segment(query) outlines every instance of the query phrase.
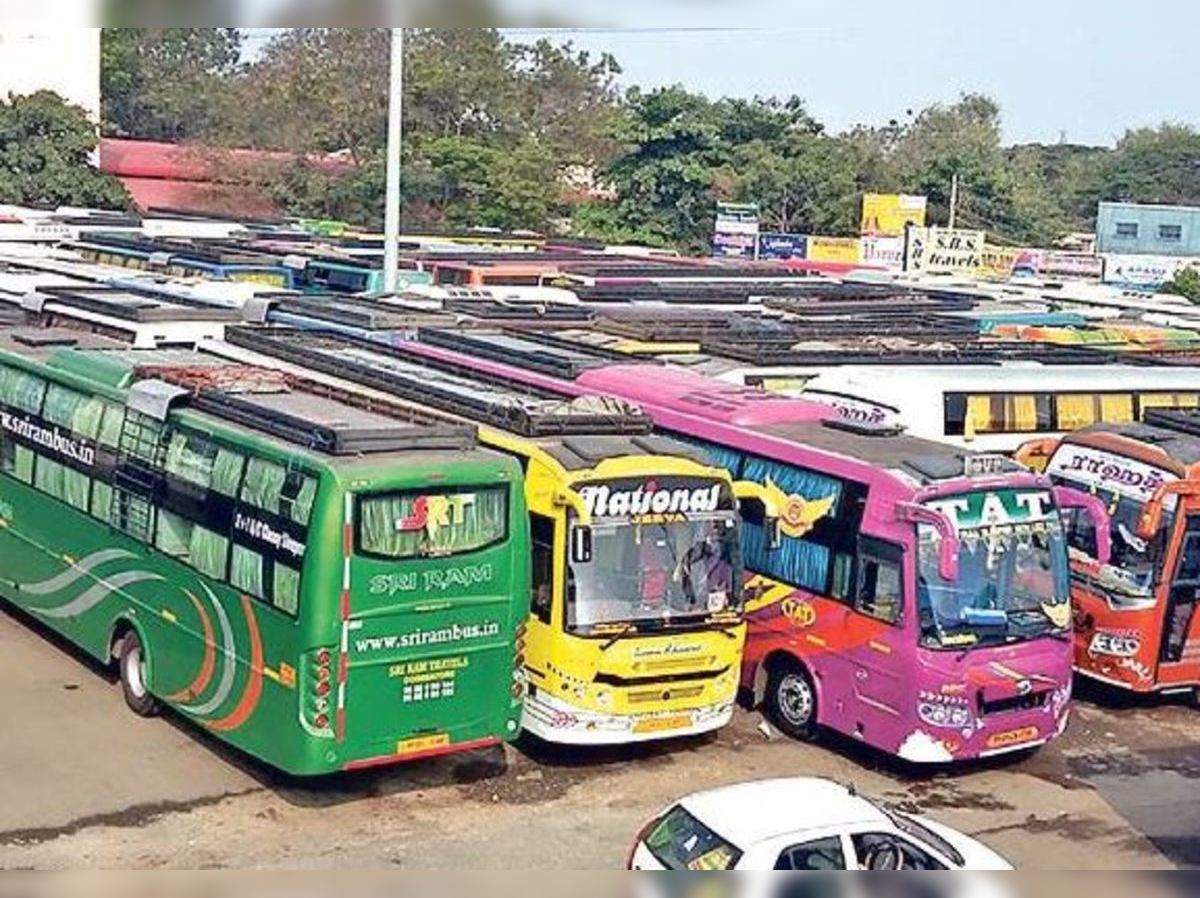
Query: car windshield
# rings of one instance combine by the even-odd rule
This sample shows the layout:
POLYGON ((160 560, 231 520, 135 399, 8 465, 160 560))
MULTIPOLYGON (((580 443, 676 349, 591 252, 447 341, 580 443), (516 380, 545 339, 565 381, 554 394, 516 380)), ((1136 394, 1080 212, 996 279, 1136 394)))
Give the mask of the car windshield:
POLYGON ((592 551, 590 561, 570 560, 568 571, 567 629, 577 633, 617 626, 663 626, 737 610, 740 602, 741 561, 736 523, 733 514, 720 514, 707 517, 668 521, 599 523, 592 527, 592 551))
POLYGON ((941 537, 931 525, 918 524, 918 590, 922 645, 937 648, 963 647, 983 643, 1012 642, 1049 635, 1065 635, 1069 626, 1069 587, 1066 546, 1061 520, 1047 492, 1025 494, 1004 491, 988 493, 985 503, 998 511, 993 516, 967 517, 969 527, 958 517, 958 576, 953 582, 942 577, 939 565, 941 537), (1038 497, 1022 501, 1022 495, 1038 497))
POLYGON ((887 805, 877 805, 899 830, 914 839, 924 843, 937 851, 961 868, 965 864, 965 860, 957 849, 945 839, 914 818, 894 807, 887 805))
MULTIPOLYGON (((1156 572, 1161 565, 1167 539, 1174 521, 1174 512, 1164 506, 1159 531, 1147 540, 1138 536, 1136 530, 1144 505, 1134 498, 1097 488, 1094 494, 1105 503, 1111 519, 1111 562, 1096 574, 1105 590, 1116 597, 1146 598, 1152 595, 1156 572)), ((1067 531, 1068 544, 1073 551, 1093 560, 1098 555, 1095 528, 1090 516, 1081 509, 1075 509, 1070 516, 1067 531)), ((1064 478, 1064 484, 1087 490, 1089 485, 1073 483, 1064 478)))
POLYGON ((733 869, 742 855, 741 851, 705 825, 681 806, 677 805, 667 812, 656 824, 652 825, 644 839, 646 847, 659 863, 670 870, 691 870, 696 871, 733 869))

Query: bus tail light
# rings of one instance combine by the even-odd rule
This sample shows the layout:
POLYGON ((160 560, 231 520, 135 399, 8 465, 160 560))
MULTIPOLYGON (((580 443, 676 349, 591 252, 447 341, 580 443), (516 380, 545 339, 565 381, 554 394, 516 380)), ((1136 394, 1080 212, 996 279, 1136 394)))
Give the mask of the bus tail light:
POLYGON ((333 667, 335 660, 335 653, 331 648, 322 647, 305 655, 301 668, 300 686, 301 722, 309 734, 321 738, 331 738, 335 735, 330 723, 330 694, 333 689, 333 667))

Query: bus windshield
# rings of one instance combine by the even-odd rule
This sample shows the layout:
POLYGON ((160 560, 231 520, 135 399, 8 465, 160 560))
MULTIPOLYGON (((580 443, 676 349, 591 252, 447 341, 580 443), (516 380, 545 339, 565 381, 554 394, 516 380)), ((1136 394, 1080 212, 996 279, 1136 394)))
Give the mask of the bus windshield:
POLYGON ((941 536, 929 525, 919 524, 918 590, 922 645, 937 648, 958 648, 984 643, 1015 642, 1049 635, 1066 636, 1070 622, 1068 570, 1065 537, 1059 516, 1047 492, 1025 493, 1000 491, 984 494, 982 517, 977 512, 978 496, 961 497, 956 503, 967 515, 958 515, 959 569, 956 581, 942 579, 938 559, 941 536))
POLYGON ((733 513, 674 520, 647 522, 628 521, 599 523, 592 527, 592 555, 589 561, 568 561, 568 592, 566 626, 570 632, 585 633, 619 626, 657 628, 739 610, 741 567, 738 531, 733 513))
MULTIPOLYGON (((1156 571, 1161 563, 1166 541, 1174 522, 1174 511, 1165 505, 1158 532, 1147 540, 1135 534, 1143 508, 1139 500, 1097 488, 1094 494, 1105 503, 1111 519, 1111 563, 1097 573, 1100 584, 1108 593, 1142 599, 1152 597, 1156 571)), ((1070 517, 1067 529, 1067 540, 1071 549, 1091 559, 1097 556, 1097 543, 1094 525, 1090 516, 1080 510, 1075 510, 1070 517)), ((1063 478, 1065 484, 1084 489, 1090 488, 1063 478)))

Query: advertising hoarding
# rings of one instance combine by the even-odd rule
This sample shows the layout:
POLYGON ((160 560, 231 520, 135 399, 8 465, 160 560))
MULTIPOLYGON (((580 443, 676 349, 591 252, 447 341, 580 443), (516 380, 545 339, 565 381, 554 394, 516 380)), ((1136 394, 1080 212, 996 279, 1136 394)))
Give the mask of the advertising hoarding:
POLYGON ((898 194, 865 193, 863 197, 861 224, 861 234, 866 235, 891 236, 903 236, 906 225, 924 226, 925 222, 927 201, 925 196, 898 194))

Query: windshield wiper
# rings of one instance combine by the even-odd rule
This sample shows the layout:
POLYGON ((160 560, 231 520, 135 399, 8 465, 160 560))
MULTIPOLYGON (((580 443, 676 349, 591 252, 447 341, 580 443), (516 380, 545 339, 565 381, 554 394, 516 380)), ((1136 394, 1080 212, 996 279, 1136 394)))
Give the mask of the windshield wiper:
POLYGON ((618 631, 602 644, 600 648, 600 652, 605 652, 621 639, 637 631, 637 622, 633 621, 629 621, 618 631))

